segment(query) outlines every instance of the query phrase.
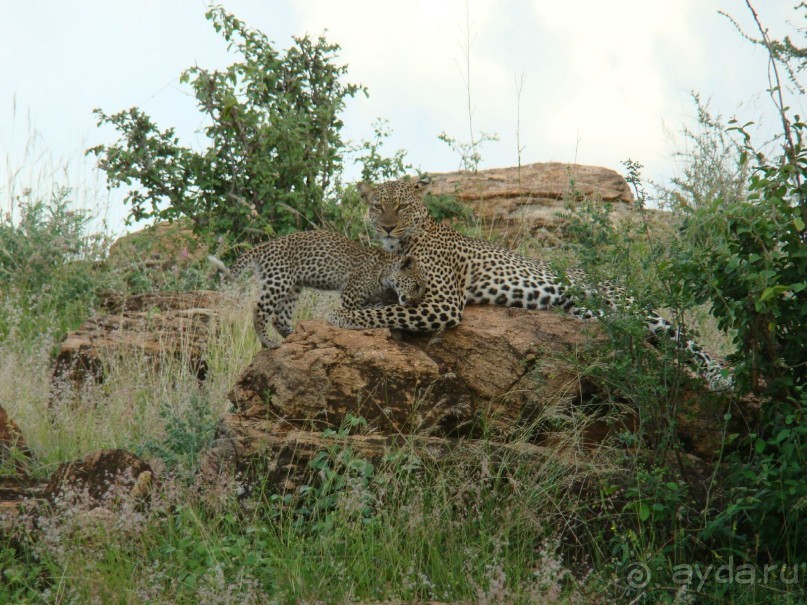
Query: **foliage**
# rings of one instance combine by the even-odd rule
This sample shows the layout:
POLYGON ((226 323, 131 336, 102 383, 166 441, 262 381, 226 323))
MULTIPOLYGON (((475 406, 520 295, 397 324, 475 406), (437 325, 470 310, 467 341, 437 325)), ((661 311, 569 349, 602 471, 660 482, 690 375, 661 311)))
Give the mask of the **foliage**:
POLYGON ((169 404, 162 404, 159 414, 165 424, 165 436, 160 439, 147 439, 138 449, 138 455, 148 454, 158 457, 164 461, 167 467, 172 469, 178 465, 191 476, 198 471, 199 459, 200 454, 211 446, 218 422, 204 393, 192 392, 187 406, 181 411, 169 404))
MULTIPOLYGON (((803 412, 807 403, 807 171, 807 149, 804 144, 805 124, 798 116, 789 117, 783 103, 779 80, 770 92, 782 118, 781 153, 770 158, 753 146, 749 125, 732 121, 729 131, 737 136, 737 165, 748 165, 744 196, 721 196, 679 205, 684 218, 680 244, 669 267, 668 277, 675 288, 691 293, 697 301, 708 303, 722 328, 732 333, 736 347, 734 377, 738 393, 751 391, 762 397, 759 423, 744 434, 727 435, 737 446, 727 457, 728 469, 724 510, 714 511, 702 534, 720 549, 750 553, 766 561, 791 563, 807 549, 807 521, 802 513, 807 499, 807 421, 803 412)), ((775 79, 782 48, 769 39, 750 5, 771 57, 775 79)))
POLYGON ((719 199, 688 213, 684 228, 692 247, 684 246, 672 268, 675 276, 701 300, 708 300, 722 327, 735 331, 735 375, 738 388, 759 393, 765 397, 760 425, 747 435, 734 436, 748 447, 749 455, 735 454, 731 459, 730 503, 707 530, 715 533, 722 522, 724 532, 740 524, 733 541, 737 547, 759 548, 774 561, 807 550, 807 523, 801 511, 807 501, 807 425, 803 411, 807 401, 807 257, 805 224, 807 220, 807 153, 801 141, 805 125, 797 120, 790 125, 795 136, 793 151, 771 161, 753 149, 745 127, 734 126, 743 139, 744 153, 752 160, 753 170, 748 183, 749 196, 746 200, 728 201, 719 199))
POLYGON ((468 142, 464 142, 452 137, 445 132, 441 132, 438 136, 438 139, 448 145, 453 152, 457 153, 460 157, 460 169, 477 172, 482 159, 480 147, 484 144, 490 142, 495 142, 499 140, 498 134, 489 134, 482 132, 478 136, 474 137, 468 142))
POLYGON ((669 186, 657 184, 656 191, 660 204, 676 211, 688 212, 694 207, 712 203, 715 199, 735 201, 746 199, 749 167, 745 156, 740 153, 740 148, 721 115, 713 115, 707 103, 702 100, 700 94, 692 92, 692 98, 696 111, 697 129, 685 127, 682 132, 685 150, 674 153, 681 166, 681 174, 672 178, 669 186))
MULTIPOLYGON (((648 336, 646 322, 648 312, 666 309, 666 315, 677 333, 691 335, 695 330, 687 321, 692 315, 694 300, 682 292, 672 290, 662 279, 661 268, 668 264, 671 235, 668 229, 651 225, 643 211, 644 195, 640 180, 640 165, 627 160, 628 180, 636 187, 640 217, 632 216, 617 221, 611 204, 584 202, 571 205, 564 215, 566 235, 572 253, 572 260, 556 254, 555 265, 561 276, 569 262, 584 270, 586 282, 577 281, 569 290, 582 307, 591 310, 599 319, 598 324, 608 336, 609 342, 605 347, 600 346, 594 362, 581 371, 599 384, 606 398, 602 403, 618 409, 627 406, 638 414, 639 424, 634 435, 623 435, 622 440, 651 449, 654 457, 664 456, 679 445, 676 436, 676 401, 681 389, 690 385, 691 377, 685 366, 693 366, 693 360, 669 338, 653 338, 654 349, 646 347, 648 336)), ((643 480, 637 475, 636 480, 641 487, 643 480)))
POLYGON ((456 197, 449 195, 435 195, 427 193, 423 200, 432 217, 437 221, 442 222, 447 220, 453 222, 467 222, 471 220, 473 216, 471 209, 465 204, 456 199, 456 197))
POLYGON ((738 348, 736 374, 741 386, 781 395, 805 383, 807 372, 802 360, 807 359, 807 279, 807 249, 804 245, 805 223, 807 216, 804 179, 807 174, 807 152, 801 146, 802 123, 796 122, 792 127, 798 138, 798 152, 792 161, 769 162, 750 147, 750 140, 742 127, 738 131, 745 136, 745 152, 754 157, 756 163, 748 184, 749 198, 730 200, 716 198, 701 207, 681 206, 685 219, 682 229, 686 237, 674 268, 674 276, 701 301, 710 303, 723 328, 736 331, 735 341, 738 348), (706 271, 720 266, 720 271, 706 271))
MULTIPOLYGON (((749 2, 748 6, 760 30, 761 37, 757 38, 745 32, 734 18, 726 12, 719 11, 719 13, 730 20, 740 35, 754 45, 763 47, 769 54, 772 61, 784 67, 790 81, 800 94, 804 94, 804 90, 797 75, 807 67, 807 48, 793 43, 790 37, 786 35, 781 41, 769 38, 767 30, 761 27, 758 15, 749 2)), ((797 10, 805 6, 803 2, 793 7, 797 10)))
POLYGON ((384 156, 380 151, 384 141, 391 133, 387 120, 377 119, 373 124, 373 139, 362 141, 353 151, 357 161, 362 164, 361 180, 365 182, 381 182, 389 180, 395 180, 405 175, 412 166, 405 162, 406 151, 398 150, 390 157, 384 156))
POLYGON ((28 342, 35 336, 49 334, 59 335, 68 329, 76 327, 86 316, 94 301, 100 273, 97 261, 101 259, 107 247, 105 236, 88 233, 93 216, 85 210, 73 210, 68 189, 61 189, 49 201, 29 197, 20 207, 19 221, 13 221, 9 215, 0 221, 0 306, 4 309, 0 316, 0 341, 8 337, 20 343, 28 342))
MULTIPOLYGON (((602 304, 594 288, 586 304, 600 314, 617 355, 585 372, 606 385, 612 403, 627 403, 638 412, 638 433, 621 437, 640 453, 626 486, 621 487, 622 509, 636 516, 624 518, 609 541, 617 573, 624 577, 627 564, 640 561, 654 571, 654 580, 664 585, 676 563, 701 561, 706 547, 708 558, 735 556, 747 562, 800 563, 799 554, 807 549, 807 532, 803 512, 807 497, 804 471, 807 467, 804 376, 807 300, 804 284, 807 268, 803 214, 805 166, 800 121, 793 122, 794 153, 771 161, 752 149, 744 128, 718 132, 724 126, 699 105, 701 132, 691 134, 694 152, 687 158, 684 178, 662 193, 670 199, 680 226, 678 238, 659 238, 646 221, 616 224, 608 207, 582 205, 569 215, 568 230, 578 260, 596 284, 606 280, 627 287, 635 302, 613 310, 602 304), (642 308, 671 308, 677 322, 698 305, 708 305, 721 328, 728 333, 736 345, 734 380, 738 394, 752 389, 765 397, 758 424, 752 424, 747 433, 727 433, 719 455, 727 464, 706 499, 693 497, 696 490, 672 465, 656 466, 677 451, 675 394, 689 381, 679 370, 637 345, 643 339, 642 308), (734 132, 742 136, 738 143, 728 138, 734 132), (640 455, 647 446, 653 451, 650 457, 640 455)), ((627 162, 628 180, 634 184, 641 205, 643 196, 636 163, 627 162)), ((715 600, 737 594, 731 586, 715 585, 715 600)), ((662 347, 670 357, 679 353, 670 347, 662 347)), ((658 598, 663 592, 634 594, 658 598)), ((727 413, 723 432, 732 416, 727 413)))
POLYGON ((108 124, 116 128, 122 137, 112 145, 99 145, 89 151, 99 157, 99 167, 106 172, 110 187, 137 185, 126 196, 131 219, 174 219, 185 216, 192 220, 197 234, 219 234, 231 239, 257 241, 267 233, 282 233, 322 223, 327 194, 342 164, 341 113, 347 99, 365 90, 359 85, 341 83, 347 67, 334 64, 339 47, 321 38, 297 37, 285 53, 278 52, 264 34, 250 28, 220 7, 214 7, 205 15, 241 59, 222 71, 193 67, 183 73, 180 81, 191 84, 199 106, 209 123, 203 130, 210 143, 206 150, 198 152, 181 145, 173 129, 162 130, 138 107, 110 115, 98 109, 99 125, 108 124))
MULTIPOLYGON (((311 462, 315 481, 300 494, 276 492, 271 484, 241 499, 239 487, 222 476, 223 500, 214 504, 194 497, 191 486, 179 487, 174 478, 166 475, 147 512, 122 511, 112 527, 75 531, 82 518, 71 519, 69 510, 47 530, 52 532, 21 554, 21 562, 10 567, 11 594, 36 598, 55 587, 82 603, 91 595, 133 594, 139 602, 182 603, 260 603, 420 601, 515 603, 555 602, 575 589, 556 542, 544 538, 545 499, 556 501, 564 485, 558 469, 529 467, 494 450, 457 456, 438 465, 425 465, 404 447, 390 450, 387 459, 374 464, 345 449, 325 451, 311 462), (21 576, 31 566, 39 571, 39 577, 21 576)), ((0 542, 0 561, 13 558, 17 553, 0 542)))
POLYGON ((36 602, 42 590, 46 589, 50 583, 43 578, 44 567, 29 550, 23 548, 0 535, 0 603, 21 603, 36 602))

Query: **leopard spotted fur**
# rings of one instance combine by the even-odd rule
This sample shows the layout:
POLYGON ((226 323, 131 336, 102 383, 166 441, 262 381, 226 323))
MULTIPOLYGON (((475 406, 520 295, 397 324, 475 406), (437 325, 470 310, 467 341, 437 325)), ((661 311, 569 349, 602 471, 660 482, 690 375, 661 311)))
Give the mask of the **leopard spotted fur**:
MULTIPOLYGON (((372 186, 361 184, 359 188, 369 207, 370 224, 385 249, 414 257, 422 269, 427 289, 419 304, 408 307, 397 305, 381 309, 340 309, 331 313, 328 318, 334 325, 354 329, 377 327, 389 327, 416 332, 437 331, 453 327, 460 323, 464 306, 469 303, 540 309, 558 308, 581 318, 593 317, 593 312, 579 306, 572 294, 581 292, 584 297, 594 292, 581 271, 569 271, 563 280, 546 262, 526 257, 484 240, 466 237, 455 230, 434 220, 421 200, 424 182, 403 179, 372 186)), ((674 338, 680 346, 690 352, 712 386, 718 388, 727 385, 721 365, 704 352, 697 343, 680 335, 670 323, 652 310, 647 314, 646 325, 651 335, 664 334, 674 338)), ((603 289, 607 295, 618 295, 618 290, 607 285, 603 289)))
POLYGON ((425 280, 421 275, 417 261, 411 255, 398 255, 376 248, 365 247, 335 232, 318 230, 300 232, 270 240, 251 249, 240 256, 229 270, 217 257, 209 257, 210 262, 228 275, 236 277, 250 265, 255 266, 260 282, 260 297, 254 309, 253 322, 260 341, 266 347, 276 347, 266 331, 270 322, 284 339, 293 331, 291 321, 296 302, 303 287, 340 291, 343 309, 354 310, 387 300, 390 290, 395 294, 398 305, 378 308, 382 317, 396 313, 396 307, 405 308, 419 302, 423 294, 425 280))

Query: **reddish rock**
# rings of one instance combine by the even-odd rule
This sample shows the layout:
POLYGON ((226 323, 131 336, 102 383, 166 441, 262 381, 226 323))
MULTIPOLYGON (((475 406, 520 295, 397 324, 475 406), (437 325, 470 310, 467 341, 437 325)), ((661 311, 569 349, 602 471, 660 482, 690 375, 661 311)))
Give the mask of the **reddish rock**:
POLYGON ((154 483, 154 477, 151 467, 139 458, 121 449, 94 451, 78 460, 61 464, 49 479, 36 479, 24 476, 0 477, 0 532, 7 531, 11 535, 16 531, 25 531, 20 525, 21 521, 29 522, 42 514, 47 515, 69 511, 71 515, 89 513, 88 521, 95 516, 114 517, 114 509, 135 499, 138 507, 149 495, 154 483), (46 506, 49 502, 56 507, 46 506))
POLYGON ((4 408, 0 405, 0 462, 11 448, 16 448, 21 449, 25 448, 25 441, 18 426, 8 415, 4 408))
MULTIPOLYGON (((584 455, 592 465, 598 449, 620 433, 641 434, 652 443, 655 428, 647 423, 640 427, 636 410, 601 417, 579 405, 609 398, 597 383, 581 375, 579 362, 594 361, 600 353, 603 337, 597 322, 585 322, 551 311, 531 311, 502 307, 468 306, 460 326, 437 335, 395 333, 386 329, 350 331, 313 321, 301 322, 297 330, 276 349, 260 351, 228 394, 235 411, 224 418, 215 447, 208 458, 207 474, 259 468, 258 474, 283 491, 305 483, 311 457, 337 443, 370 460, 383 460, 386 454, 404 446, 422 460, 437 460, 458 447, 483 448, 485 443, 508 442, 519 427, 529 427, 535 417, 579 418, 579 429, 559 429, 551 433, 533 432, 519 438, 537 459, 551 451, 553 458, 571 468, 581 463, 575 456, 584 455), (367 425, 358 430, 367 435, 328 434, 325 430, 343 428, 348 415, 365 418, 367 425)), ((711 461, 727 400, 714 393, 681 391, 675 425, 687 453, 711 461)), ((734 402, 734 408, 748 409, 745 401, 734 402)))
POLYGON ((122 449, 96 451, 86 455, 81 459, 61 464, 51 478, 42 495, 50 500, 58 499, 79 502, 88 508, 105 505, 132 497, 139 498, 147 495, 153 483, 153 473, 150 466, 139 458, 122 449))
POLYGON ((432 183, 428 191, 436 195, 452 194, 462 201, 473 202, 496 200, 515 200, 519 203, 529 202, 544 203, 570 198, 574 200, 593 198, 604 202, 633 203, 633 196, 627 181, 617 172, 607 168, 585 165, 552 162, 528 164, 516 167, 482 170, 477 172, 461 171, 446 173, 428 173, 432 183))
MULTIPOLYGON (((482 416, 493 426, 510 427, 533 412, 534 406, 561 399, 571 402, 581 397, 581 380, 568 360, 592 340, 592 335, 583 333, 584 322, 550 311, 534 312, 512 308, 468 307, 460 326, 439 335, 392 334, 388 329, 349 331, 318 322, 301 322, 294 333, 277 349, 261 351, 236 383, 228 397, 242 416, 282 420, 296 427, 338 428, 348 413, 365 418, 373 429, 385 432, 460 434, 482 416)), ((593 332, 597 333, 596 324, 588 323, 593 332)))
POLYGON ((149 293, 125 297, 108 295, 104 303, 110 314, 88 319, 77 331, 67 334, 60 347, 53 367, 53 381, 56 386, 67 384, 78 387, 87 380, 103 381, 104 363, 117 357, 144 357, 151 363, 157 365, 169 359, 186 363, 201 380, 206 374, 205 349, 210 321, 215 314, 214 308, 222 299, 222 294, 210 291, 149 293))
POLYGON ((26 459, 30 459, 31 455, 30 451, 27 447, 21 431, 18 426, 8 415, 4 408, 0 405, 0 464, 2 464, 10 457, 14 457, 14 466, 18 474, 25 474, 26 470, 23 461, 20 456, 26 459))
MULTIPOLYGON (((429 173, 432 183, 428 190, 431 195, 450 195, 469 205, 486 234, 496 234, 508 241, 514 241, 518 236, 531 235, 549 243, 554 243, 562 238, 566 220, 562 215, 566 210, 566 205, 585 200, 613 203, 612 219, 619 220, 635 215, 632 192, 624 178, 616 171, 601 167, 559 163, 536 163, 517 167, 483 170, 477 172, 463 171, 447 173, 429 173)), ((646 209, 645 214, 662 217, 666 223, 665 213, 646 209)))

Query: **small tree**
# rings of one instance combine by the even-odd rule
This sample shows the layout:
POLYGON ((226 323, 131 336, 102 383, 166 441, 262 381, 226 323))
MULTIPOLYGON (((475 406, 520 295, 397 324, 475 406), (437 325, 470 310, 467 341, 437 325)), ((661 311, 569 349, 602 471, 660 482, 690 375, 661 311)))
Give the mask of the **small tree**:
MULTIPOLYGON (((743 195, 731 196, 721 189, 712 192, 716 197, 680 204, 684 217, 682 243, 669 266, 671 281, 701 302, 709 303, 721 327, 732 332, 737 351, 734 356, 736 385, 740 392, 750 390, 762 396, 758 422, 745 434, 726 436, 740 444, 725 460, 724 502, 705 526, 701 538, 721 537, 732 553, 742 549, 773 561, 792 561, 807 550, 807 521, 802 513, 807 499, 807 294, 807 124, 797 116, 790 117, 783 100, 776 64, 790 58, 798 64, 787 72, 793 76, 804 64, 805 50, 770 40, 751 4, 747 2, 770 54, 774 84, 770 91, 782 119, 781 154, 770 158, 754 147, 746 125, 733 122, 730 131, 738 135, 738 165, 748 166, 743 195)), ((680 190, 686 200, 693 192, 680 190)), ((796 9, 807 10, 803 3, 796 9)))
POLYGON ((96 109, 100 124, 112 124, 122 136, 113 145, 99 145, 87 151, 99 157, 99 167, 106 172, 110 188, 135 184, 124 200, 130 207, 129 218, 135 220, 153 218, 171 220, 187 216, 198 234, 222 235, 233 240, 258 240, 266 232, 282 233, 321 224, 328 191, 342 164, 341 112, 347 99, 365 90, 361 85, 341 83, 347 68, 334 63, 339 46, 327 43, 324 38, 295 37, 293 45, 284 53, 277 51, 263 33, 247 28, 244 23, 218 6, 205 13, 217 32, 222 34, 229 48, 244 58, 221 71, 193 67, 183 72, 179 81, 191 84, 200 109, 210 121, 203 131, 211 145, 201 153, 181 145, 172 128, 162 130, 138 107, 110 115, 96 109))

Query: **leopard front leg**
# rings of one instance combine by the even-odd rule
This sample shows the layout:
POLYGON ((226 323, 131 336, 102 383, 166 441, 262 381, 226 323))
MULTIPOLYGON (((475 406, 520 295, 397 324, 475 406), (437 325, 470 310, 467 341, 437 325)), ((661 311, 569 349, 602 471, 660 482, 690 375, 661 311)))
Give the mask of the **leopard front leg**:
POLYGON ((274 320, 271 308, 259 302, 253 309, 253 325, 259 340, 264 348, 277 348, 279 344, 271 339, 267 334, 267 330, 270 318, 274 320))
POLYGON ((253 324, 258 337, 262 345, 267 348, 276 348, 279 344, 272 340, 267 332, 270 323, 284 339, 293 331, 291 324, 291 316, 296 301, 299 296, 301 289, 289 279, 285 280, 268 280, 263 285, 259 301, 257 302, 253 311, 253 324))
POLYGON ((394 328, 411 332, 431 332, 450 328, 459 324, 462 318, 462 306, 457 304, 430 302, 424 302, 417 306, 405 307, 397 304, 380 307, 363 309, 338 309, 331 312, 327 317, 330 324, 347 329, 394 328))
POLYGON ((277 306, 273 315, 272 323, 277 332, 286 339, 293 331, 292 318, 296 305, 296 303, 302 293, 302 289, 299 285, 295 284, 286 294, 277 306))

